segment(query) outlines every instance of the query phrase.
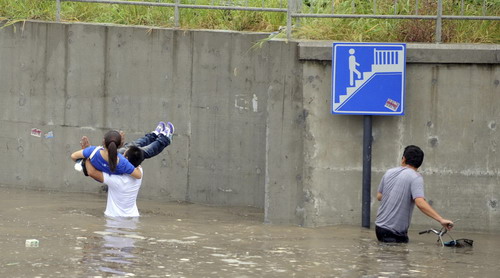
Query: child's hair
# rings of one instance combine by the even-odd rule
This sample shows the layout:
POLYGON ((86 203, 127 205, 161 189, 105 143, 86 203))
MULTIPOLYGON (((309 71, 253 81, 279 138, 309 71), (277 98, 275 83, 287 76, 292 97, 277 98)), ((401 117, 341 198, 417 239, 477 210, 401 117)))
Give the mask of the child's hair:
POLYGON ((138 167, 144 160, 144 154, 142 150, 139 147, 135 146, 130 146, 124 154, 127 159, 134 167, 138 167))
POLYGON ((117 150, 119 145, 120 147, 121 143, 121 136, 119 132, 115 130, 110 130, 105 134, 104 138, 104 142, 105 146, 108 151, 108 160, 110 171, 113 172, 116 170, 117 162, 117 150))

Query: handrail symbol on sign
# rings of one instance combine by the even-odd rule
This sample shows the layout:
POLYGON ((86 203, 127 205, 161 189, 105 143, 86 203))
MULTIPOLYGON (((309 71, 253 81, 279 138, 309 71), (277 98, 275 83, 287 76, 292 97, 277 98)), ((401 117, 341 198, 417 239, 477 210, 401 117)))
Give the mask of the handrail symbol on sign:
POLYGON ((332 68, 332 113, 337 114, 382 115, 403 115, 406 56, 406 44, 398 44, 334 43, 333 47, 332 68))

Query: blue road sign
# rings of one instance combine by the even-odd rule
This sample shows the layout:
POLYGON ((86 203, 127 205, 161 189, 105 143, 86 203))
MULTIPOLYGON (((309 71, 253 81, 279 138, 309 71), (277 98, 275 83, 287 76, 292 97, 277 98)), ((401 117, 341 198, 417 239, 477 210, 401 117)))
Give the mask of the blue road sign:
POLYGON ((404 115, 405 80, 406 60, 406 44, 386 43, 334 43, 332 57, 332 114, 362 115, 404 115))

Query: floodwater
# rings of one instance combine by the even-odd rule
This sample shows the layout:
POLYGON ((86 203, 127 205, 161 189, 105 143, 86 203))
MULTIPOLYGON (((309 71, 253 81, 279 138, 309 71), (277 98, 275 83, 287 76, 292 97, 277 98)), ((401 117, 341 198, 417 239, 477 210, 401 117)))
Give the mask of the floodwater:
POLYGON ((263 211, 254 208, 214 207, 181 203, 165 203, 139 199, 138 205, 142 215, 139 219, 114 219, 103 217, 106 199, 104 194, 61 193, 19 190, 0 187, 0 277, 498 277, 500 272, 500 235, 462 233, 458 230, 451 233, 456 238, 470 238, 474 240, 474 248, 450 248, 437 245, 435 234, 418 235, 418 231, 411 231, 409 244, 386 245, 378 243, 375 238, 374 231, 354 226, 341 226, 317 228, 305 228, 294 226, 263 225, 263 211), (40 247, 25 247, 26 239, 37 239, 40 247))

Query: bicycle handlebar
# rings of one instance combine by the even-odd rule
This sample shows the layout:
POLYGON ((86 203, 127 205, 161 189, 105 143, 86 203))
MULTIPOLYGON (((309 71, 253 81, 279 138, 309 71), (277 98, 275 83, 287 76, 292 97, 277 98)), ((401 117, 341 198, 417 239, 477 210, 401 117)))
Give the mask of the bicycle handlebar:
POLYGON ((431 233, 431 232, 437 235, 444 235, 447 231, 445 228, 443 232, 443 229, 439 230, 439 231, 435 229, 430 229, 428 230, 427 230, 419 232, 419 234, 431 233))

